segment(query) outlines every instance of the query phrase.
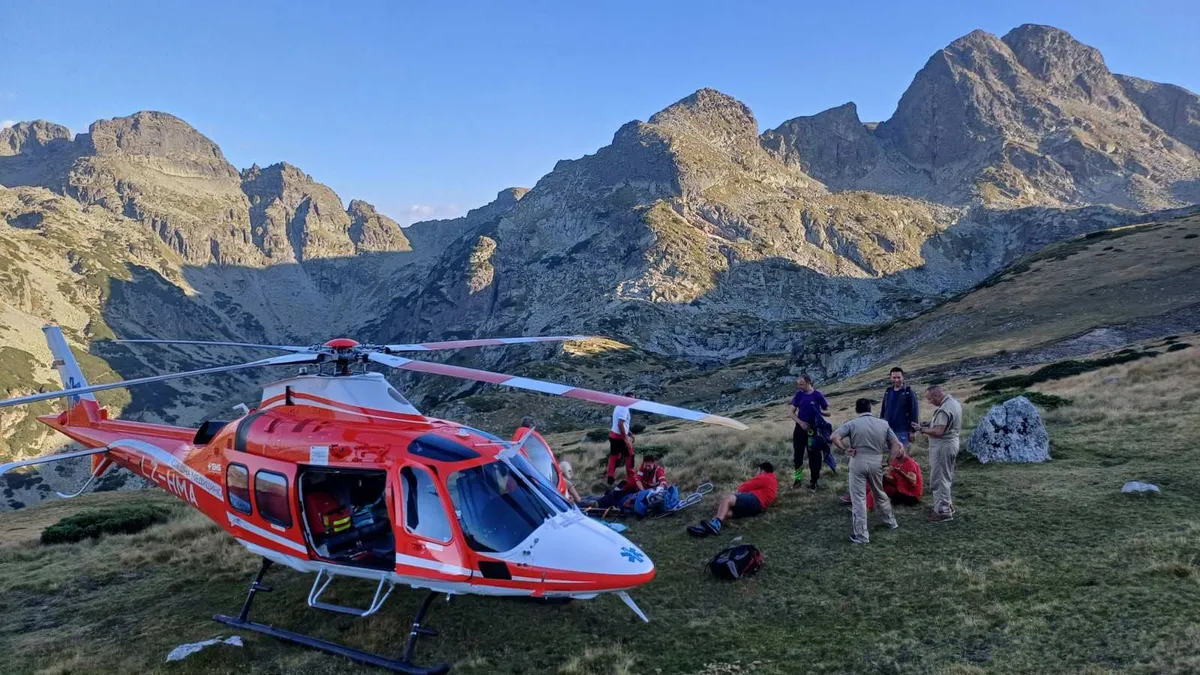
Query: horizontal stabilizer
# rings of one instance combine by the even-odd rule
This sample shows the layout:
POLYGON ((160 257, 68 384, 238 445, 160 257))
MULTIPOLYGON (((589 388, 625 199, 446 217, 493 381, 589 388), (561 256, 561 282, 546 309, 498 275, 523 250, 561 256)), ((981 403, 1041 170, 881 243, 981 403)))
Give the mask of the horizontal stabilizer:
POLYGON ((0 465, 0 476, 14 469, 81 457, 85 457, 108 452, 109 447, 101 447, 63 453, 30 459, 12 462, 0 465))

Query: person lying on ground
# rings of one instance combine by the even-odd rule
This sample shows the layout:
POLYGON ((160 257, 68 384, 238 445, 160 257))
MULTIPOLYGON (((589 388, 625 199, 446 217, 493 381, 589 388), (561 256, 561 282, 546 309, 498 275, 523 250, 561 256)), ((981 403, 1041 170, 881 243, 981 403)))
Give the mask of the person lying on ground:
POLYGON ((756 476, 742 483, 733 494, 726 495, 720 499, 714 518, 689 527, 687 532, 695 536, 705 536, 719 533, 724 521, 730 518, 742 518, 760 515, 772 504, 777 495, 778 485, 773 466, 769 461, 758 464, 756 476))
POLYGON ((668 484, 664 467, 658 463, 659 457, 651 452, 643 456, 643 462, 636 474, 634 482, 638 491, 657 488, 666 488, 668 484))

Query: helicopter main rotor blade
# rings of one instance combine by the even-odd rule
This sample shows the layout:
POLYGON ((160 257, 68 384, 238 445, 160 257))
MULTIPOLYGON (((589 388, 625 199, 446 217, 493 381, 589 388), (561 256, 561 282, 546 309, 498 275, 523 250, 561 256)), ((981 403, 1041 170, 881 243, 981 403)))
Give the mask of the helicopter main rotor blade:
POLYGON ((425 351, 430 351, 478 347, 536 343, 573 341, 590 339, 590 336, 573 335, 573 336, 512 337, 508 338, 487 338, 423 343, 382 345, 384 352, 425 351))
POLYGON ((221 366, 177 373, 166 374, 77 388, 36 394, 0 401, 0 408, 31 403, 37 401, 74 396, 104 390, 129 387, 145 384, 209 374, 213 374, 266 366, 295 364, 316 362, 321 357, 316 354, 289 354, 237 365, 221 366))
POLYGON ((630 397, 538 380, 452 365, 424 361, 371 352, 367 357, 372 361, 397 369, 441 375, 523 389, 548 394, 563 396, 611 406, 625 406, 635 410, 743 430, 747 429, 746 425, 730 418, 630 397))
POLYGON ((300 353, 312 351, 311 347, 283 345, 275 345, 251 343, 215 341, 181 340, 170 339, 121 339, 112 341, 121 344, 128 344, 193 345, 214 346, 256 348, 269 349, 300 353))

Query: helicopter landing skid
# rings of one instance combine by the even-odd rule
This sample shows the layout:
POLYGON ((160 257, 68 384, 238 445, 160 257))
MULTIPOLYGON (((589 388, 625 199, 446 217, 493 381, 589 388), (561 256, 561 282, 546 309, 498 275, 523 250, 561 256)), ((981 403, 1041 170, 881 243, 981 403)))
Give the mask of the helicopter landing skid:
POLYGON ((412 662, 417 642, 421 636, 432 636, 437 634, 436 630, 422 625, 430 606, 439 593, 431 591, 423 601, 411 627, 403 658, 398 660, 385 657, 381 655, 356 649, 351 647, 249 620, 249 614, 254 598, 259 591, 270 592, 272 588, 263 584, 262 580, 273 561, 264 558, 262 566, 251 585, 247 598, 238 616, 216 615, 213 620, 235 628, 253 631, 305 647, 344 657, 365 664, 408 675, 443 675, 451 669, 447 663, 428 667, 418 666, 412 662))

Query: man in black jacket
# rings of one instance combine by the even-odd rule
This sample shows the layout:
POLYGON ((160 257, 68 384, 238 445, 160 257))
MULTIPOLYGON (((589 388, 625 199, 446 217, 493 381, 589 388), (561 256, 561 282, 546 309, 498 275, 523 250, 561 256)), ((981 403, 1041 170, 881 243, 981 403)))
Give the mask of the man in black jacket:
POLYGON ((880 417, 887 422, 905 448, 909 446, 910 440, 911 424, 919 422, 919 399, 911 389, 904 384, 904 371, 899 367, 894 367, 890 372, 891 386, 884 392, 880 413, 880 417))

